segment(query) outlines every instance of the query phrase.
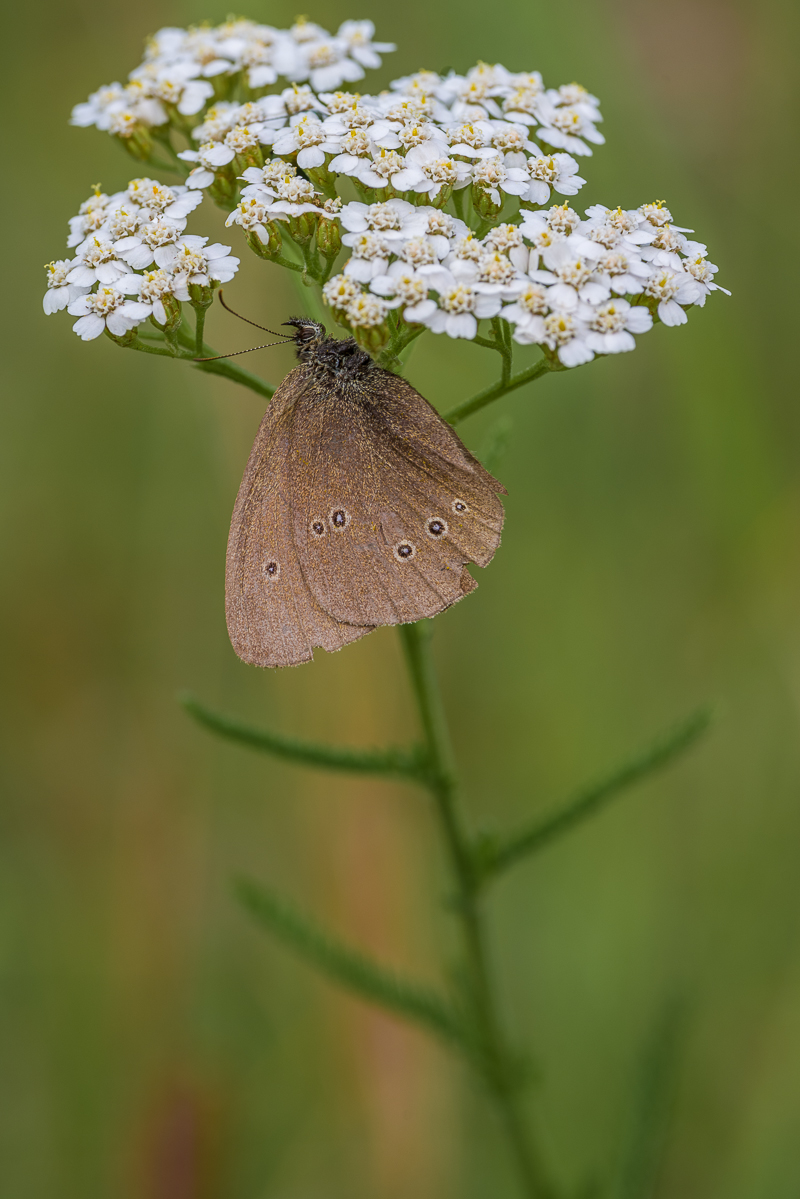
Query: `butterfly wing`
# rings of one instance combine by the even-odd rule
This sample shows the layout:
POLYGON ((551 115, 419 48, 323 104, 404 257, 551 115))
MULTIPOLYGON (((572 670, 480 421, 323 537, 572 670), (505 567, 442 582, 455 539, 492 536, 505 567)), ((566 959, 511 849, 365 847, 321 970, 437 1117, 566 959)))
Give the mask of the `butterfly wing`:
POLYGON ((228 544, 226 571, 226 615, 231 642, 238 656, 247 663, 267 667, 295 665, 312 659, 312 648, 319 646, 332 652, 372 631, 372 627, 343 624, 319 607, 303 576, 293 538, 292 495, 288 466, 294 401, 299 367, 288 375, 276 392, 258 430, 234 508, 228 544))
POLYGON ((294 534, 303 573, 318 604, 338 620, 360 625, 403 623, 434 615, 457 601, 477 585, 464 567, 469 561, 485 567, 498 546, 504 513, 496 492, 504 489, 467 451, 455 433, 406 381, 375 367, 352 380, 330 384, 309 376, 294 408, 290 452, 290 471, 296 498, 294 534))

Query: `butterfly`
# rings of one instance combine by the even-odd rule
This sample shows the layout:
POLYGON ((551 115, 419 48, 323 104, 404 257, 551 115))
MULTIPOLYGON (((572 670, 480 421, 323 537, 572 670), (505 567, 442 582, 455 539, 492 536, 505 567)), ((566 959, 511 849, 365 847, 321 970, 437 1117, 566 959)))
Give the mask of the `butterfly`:
POLYGON ((451 427, 406 380, 377 365, 354 340, 328 337, 324 326, 304 317, 287 320, 299 362, 277 388, 257 433, 233 510, 226 563, 226 615, 231 644, 242 661, 264 667, 287 667, 311 660, 315 646, 332 652, 382 626, 417 621, 448 608, 477 587, 465 564, 488 565, 499 545, 504 514, 498 495, 506 489, 470 454, 451 427))

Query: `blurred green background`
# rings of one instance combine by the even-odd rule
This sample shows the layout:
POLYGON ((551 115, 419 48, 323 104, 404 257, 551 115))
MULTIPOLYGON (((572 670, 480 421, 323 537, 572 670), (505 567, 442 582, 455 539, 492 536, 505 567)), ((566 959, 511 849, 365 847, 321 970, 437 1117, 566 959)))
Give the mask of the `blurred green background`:
MULTIPOLYGON (((70 105, 136 65, 144 37, 160 26, 224 18, 224 0, 142 0, 134 6, 34 0, 6 10, 3 41, 6 305, 1 456, 3 661, 0 972, 0 1195, 21 1199, 493 1199, 515 1194, 496 1127, 460 1066, 418 1034, 332 990, 253 927, 230 895, 236 873, 270 879, 384 958, 433 977, 451 939, 441 864, 425 797, 410 788, 306 773, 213 741, 176 706, 175 692, 188 686, 210 704, 289 732, 374 744, 412 735, 413 720, 395 633, 389 628, 300 670, 262 674, 235 659, 223 623, 223 564, 229 514, 263 404, 249 393, 182 367, 76 339, 68 316, 42 316, 43 263, 64 254, 66 222, 97 179, 114 191, 140 172, 104 135, 67 126, 70 105)), ((705 699, 720 704, 717 727, 684 761, 500 884, 489 908, 508 1019, 539 1067, 532 1100, 555 1173, 572 1187, 612 1178, 637 1109, 642 1066, 672 1004, 683 1010, 671 1129, 655 1191, 660 1199, 795 1199, 800 1192, 800 749, 800 429, 793 357, 797 342, 796 5, 780 0, 755 3, 574 0, 570 5, 377 3, 355 8, 322 0, 307 15, 327 26, 366 15, 399 47, 365 89, 422 66, 465 69, 479 59, 542 72, 551 85, 578 79, 601 97, 608 143, 589 163, 578 207, 666 199, 678 223, 695 227, 734 297, 716 296, 680 330, 657 329, 630 355, 548 379, 502 402, 515 432, 498 472, 510 490, 503 546, 476 594, 437 622, 436 647, 474 823, 518 821, 609 766, 705 699)), ((488 382, 494 365, 480 348, 429 337, 411 359, 411 381, 444 408, 488 382)), ((255 260, 233 237, 245 265, 230 298, 269 325, 298 307, 280 271, 255 260)), ((220 349, 249 345, 245 328, 217 312, 208 335, 220 349)), ((251 366, 276 381, 291 364, 288 350, 255 355, 251 366)), ((244 14, 284 26, 297 14, 291 5, 254 3, 244 14)), ((460 427, 474 449, 498 410, 460 427)), ((222 225, 211 209, 190 228, 222 225)))

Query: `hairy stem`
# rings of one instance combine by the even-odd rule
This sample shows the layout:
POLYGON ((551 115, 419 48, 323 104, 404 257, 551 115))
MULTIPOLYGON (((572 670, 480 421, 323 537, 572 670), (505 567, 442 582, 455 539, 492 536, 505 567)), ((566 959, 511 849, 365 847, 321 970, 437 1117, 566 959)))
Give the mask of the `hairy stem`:
MULTIPOLYGON (((247 388, 268 399, 272 398, 275 388, 264 380, 227 359, 221 359, 211 362, 191 362, 194 367, 207 373, 218 375, 247 388)), ((178 332, 178 341, 186 352, 183 357, 191 361, 198 354, 203 357, 212 358, 216 352, 204 342, 198 346, 195 337, 182 325, 178 332)))
POLYGON ((204 330, 206 310, 204 306, 199 305, 195 307, 195 352, 198 357, 203 356, 204 334, 204 330))
POLYGON ((524 1193, 530 1199, 556 1199, 556 1194, 545 1173, 520 1110, 514 1064, 499 1023, 476 889, 476 879, 469 842, 461 822, 454 754, 430 650, 431 624, 427 621, 399 626, 428 755, 429 788, 433 797, 457 892, 456 908, 462 927, 469 988, 469 1003, 478 1050, 477 1064, 496 1107, 510 1144, 524 1193))
MULTIPOLYGON (((545 358, 541 358, 532 366, 507 379, 503 379, 480 392, 444 414, 444 419, 453 426, 491 403, 514 390, 545 375, 552 370, 560 368, 554 366, 545 358)), ((492 344, 492 348, 499 348, 492 344)))

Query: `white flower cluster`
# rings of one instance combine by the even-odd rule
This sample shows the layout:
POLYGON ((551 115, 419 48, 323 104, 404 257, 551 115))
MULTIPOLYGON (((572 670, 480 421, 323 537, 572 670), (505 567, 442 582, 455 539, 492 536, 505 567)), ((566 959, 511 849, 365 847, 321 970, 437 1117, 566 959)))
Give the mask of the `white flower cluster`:
POLYGON ((337 90, 379 64, 389 45, 375 42, 372 22, 345 21, 335 36, 302 19, 287 31, 233 18, 221 26, 160 30, 127 84, 103 89, 73 111, 73 122, 109 130, 142 159, 151 156, 154 138, 188 173, 184 186, 166 188, 150 179, 136 180, 122 194, 92 196, 71 223, 75 260, 51 264, 45 309, 69 306, 81 337, 121 329, 149 316, 164 329, 176 320, 174 305, 194 296, 188 288, 228 280, 239 266, 227 248, 184 233, 187 217, 206 189, 258 255, 295 267, 320 284, 338 320, 374 352, 405 325, 474 340, 481 319, 507 321, 518 344, 537 343, 554 362, 573 367, 598 355, 630 350, 655 319, 676 326, 717 287, 704 245, 689 238, 661 202, 626 211, 594 205, 582 217, 568 205, 584 184, 577 162, 603 141, 598 99, 577 84, 547 89, 540 74, 481 63, 464 74, 421 71, 397 80, 377 96, 337 90), (351 255, 336 277, 329 278, 343 245, 351 255), (191 147, 178 152, 169 138, 177 131, 191 147), (360 198, 343 206, 341 181, 360 198), (282 228, 296 245, 283 256, 282 228))
POLYGON ((519 344, 539 344, 566 368, 588 362, 596 355, 634 350, 634 335, 651 329, 655 317, 668 326, 686 322, 686 306, 703 305, 708 294, 719 287, 712 281, 718 268, 707 261, 705 245, 685 237, 691 231, 675 227, 668 209, 659 202, 628 211, 595 205, 582 218, 566 203, 538 211, 524 210, 520 224, 499 224, 480 239, 463 222, 430 206, 416 206, 398 198, 373 204, 349 203, 338 217, 347 231, 342 240, 353 252, 342 271, 324 286, 323 295, 342 323, 354 329, 382 325, 391 310, 398 309, 403 320, 455 338, 474 339, 480 319, 499 317, 513 325, 513 337, 519 344))
POLYGON ((586 155, 592 152, 586 141, 603 141, 594 124, 601 119, 593 96, 581 104, 567 104, 564 97, 577 98, 569 89, 534 92, 533 76, 510 75, 504 68, 480 66, 463 76, 441 77, 426 73, 396 82, 395 90, 373 96, 344 92, 314 93, 310 87, 297 85, 243 104, 220 102, 211 107, 190 134, 200 147, 180 153, 181 158, 195 165, 187 181, 190 188, 204 188, 237 169, 260 167, 267 146, 272 154, 330 181, 336 176, 347 176, 365 191, 390 189, 420 203, 445 203, 454 189, 458 191, 472 184, 479 204, 501 206, 507 195, 535 205, 548 202, 552 190, 563 196, 574 196, 585 183, 573 154, 586 155), (562 121, 569 134, 556 127, 564 114, 572 114, 562 121), (520 79, 528 80, 527 91, 518 86, 520 79), (503 80, 489 88, 489 79, 503 80))
POLYGON ((180 322, 180 303, 195 298, 194 288, 209 289, 234 277, 240 260, 230 256, 230 247, 208 243, 208 238, 185 233, 188 214, 201 202, 202 194, 182 186, 168 187, 150 178, 133 179, 125 190, 109 196, 98 189, 81 205, 78 215, 71 219, 68 245, 75 257, 50 263, 46 268, 48 288, 44 298, 44 311, 49 314, 65 308, 78 318, 73 330, 84 340, 92 340, 106 330, 121 337, 150 316, 161 328, 180 322))
POLYGON ((95 127, 127 139, 138 131, 164 125, 175 117, 193 119, 213 97, 236 90, 257 95, 282 77, 291 82, 310 80, 315 90, 329 90, 363 78, 364 68, 381 66, 380 54, 394 50, 394 45, 373 42, 374 26, 370 21, 345 21, 334 36, 317 25, 301 19, 288 31, 243 19, 231 19, 218 27, 163 28, 150 40, 142 63, 130 74, 128 84, 113 83, 98 90, 72 111, 73 124, 95 127))

